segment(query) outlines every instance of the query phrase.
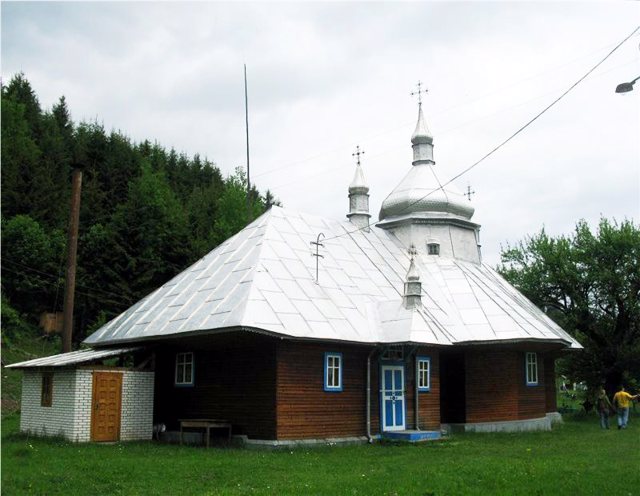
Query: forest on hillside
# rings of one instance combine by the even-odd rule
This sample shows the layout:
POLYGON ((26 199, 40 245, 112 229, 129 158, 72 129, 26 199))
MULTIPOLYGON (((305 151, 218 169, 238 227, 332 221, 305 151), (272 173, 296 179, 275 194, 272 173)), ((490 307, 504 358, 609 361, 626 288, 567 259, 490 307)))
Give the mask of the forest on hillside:
MULTIPOLYGON (((148 141, 134 143, 123 132, 106 130, 96 122, 74 123, 64 96, 49 110, 43 108, 26 76, 18 73, 1 90, 1 110, 2 320, 3 334, 19 332, 21 327, 36 325, 42 312, 62 312, 72 170, 79 167, 83 170, 74 319, 74 341, 78 342, 98 327, 165 282, 244 227, 248 220, 246 179, 241 169, 226 178, 214 163, 197 155, 190 157, 148 141)), ((252 220, 263 213, 275 202, 270 192, 261 195, 253 185, 250 192, 252 220)))

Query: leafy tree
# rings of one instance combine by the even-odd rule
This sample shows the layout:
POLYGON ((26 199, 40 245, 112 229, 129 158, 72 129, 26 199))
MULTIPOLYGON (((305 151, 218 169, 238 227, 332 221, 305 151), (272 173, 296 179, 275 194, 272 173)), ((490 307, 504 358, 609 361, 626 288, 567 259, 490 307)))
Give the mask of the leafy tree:
POLYGON ((608 392, 612 391, 622 382, 636 382, 640 377, 640 230, 630 219, 619 223, 602 218, 594 234, 585 221, 578 222, 572 236, 549 237, 544 231, 502 251, 499 271, 512 283, 584 346, 584 351, 570 354, 566 361, 567 372, 576 380, 585 380, 592 389, 604 383, 608 392))
POLYGON ((2 259, 3 271, 3 289, 12 301, 20 302, 22 309, 32 312, 35 321, 40 312, 51 309, 55 302, 53 296, 56 291, 56 287, 60 288, 63 284, 62 279, 57 277, 60 267, 61 257, 64 247, 64 234, 59 230, 48 235, 38 222, 26 215, 18 215, 3 223, 2 230, 3 255, 2 259))
MULTIPOLYGON (((214 238, 217 245, 237 233, 247 224, 248 216, 248 211, 246 187, 246 176, 244 172, 241 168, 236 168, 235 173, 226 179, 224 192, 218 200, 217 205, 218 214, 214 226, 214 238)), ((251 204, 251 220, 255 219, 265 210, 262 201, 259 197, 253 197, 251 204)))

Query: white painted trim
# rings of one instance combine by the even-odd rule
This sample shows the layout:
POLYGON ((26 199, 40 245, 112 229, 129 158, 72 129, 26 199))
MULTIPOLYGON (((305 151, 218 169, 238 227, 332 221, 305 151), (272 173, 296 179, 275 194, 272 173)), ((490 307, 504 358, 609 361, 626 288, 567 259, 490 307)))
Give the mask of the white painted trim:
POLYGON ((525 352, 525 378, 527 386, 537 386, 539 383, 539 375, 538 360, 537 353, 533 352, 525 352), (531 376, 530 371, 530 364, 531 366, 531 371, 535 372, 535 378, 531 376), (534 358, 531 361, 530 358, 534 358))

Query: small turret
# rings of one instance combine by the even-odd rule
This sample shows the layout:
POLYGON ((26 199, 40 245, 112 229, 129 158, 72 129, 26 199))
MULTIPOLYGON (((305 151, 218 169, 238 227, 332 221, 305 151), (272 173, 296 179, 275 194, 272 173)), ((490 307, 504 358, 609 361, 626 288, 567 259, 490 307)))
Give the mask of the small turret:
POLYGON ((419 308, 421 305, 421 285, 419 273, 414 262, 414 257, 417 253, 414 245, 410 246, 409 253, 411 257, 409 269, 406 276, 404 287, 403 304, 406 309, 410 309, 419 308))
POLYGON ((357 157, 357 163, 354 178, 349 187, 349 212, 347 216, 351 222, 360 229, 369 232, 369 220, 371 216, 369 213, 369 189, 365 180, 360 161, 360 155, 365 154, 358 146, 356 151, 352 155, 357 157))
POLYGON ((415 130, 411 138, 413 153, 413 165, 426 164, 434 164, 433 145, 433 138, 425 123, 421 104, 420 102, 418 119, 415 130))

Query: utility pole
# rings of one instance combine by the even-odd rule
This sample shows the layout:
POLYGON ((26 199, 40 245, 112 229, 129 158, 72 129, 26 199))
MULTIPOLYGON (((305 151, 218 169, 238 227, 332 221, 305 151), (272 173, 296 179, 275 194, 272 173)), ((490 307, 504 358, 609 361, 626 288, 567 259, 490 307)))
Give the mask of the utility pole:
POLYGON ((71 210, 70 212, 68 233, 65 287, 63 317, 62 353, 71 352, 75 287, 79 219, 81 192, 82 170, 80 167, 74 167, 72 175, 71 210))

